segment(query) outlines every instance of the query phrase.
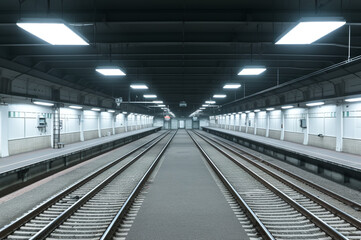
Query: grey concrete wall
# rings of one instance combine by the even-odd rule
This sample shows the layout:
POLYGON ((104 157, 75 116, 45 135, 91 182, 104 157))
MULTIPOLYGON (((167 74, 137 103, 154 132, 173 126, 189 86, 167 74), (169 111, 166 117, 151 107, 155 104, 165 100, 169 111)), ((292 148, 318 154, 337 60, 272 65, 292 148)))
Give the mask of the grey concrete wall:
POLYGON ((240 127, 239 126, 235 126, 235 131, 239 131, 240 127))
POLYGON ((334 150, 336 147, 336 138, 334 137, 325 136, 323 137, 319 137, 316 135, 309 134, 309 141, 308 145, 313 146, 329 149, 334 150))
POLYGON ((90 131, 84 131, 84 138, 85 142, 87 140, 98 138, 98 130, 92 130, 90 131))
POLYGON ((285 131, 284 140, 297 143, 302 144, 303 144, 304 136, 304 134, 302 133, 291 132, 285 131))
POLYGON ((51 147, 51 137, 52 136, 49 135, 45 136, 40 136, 29 138, 25 138, 19 139, 9 140, 8 144, 9 148, 9 155, 12 155, 26 152, 31 151, 39 150, 40 149, 47 148, 51 147))
POLYGON ((248 127, 248 129, 247 133, 252 134, 254 133, 254 127, 248 127))
POLYGON ((271 130, 270 128, 269 133, 269 137, 272 138, 276 139, 280 139, 281 135, 281 131, 279 130, 271 130))
POLYGON ((357 154, 361 155, 361 140, 357 139, 353 139, 345 138, 343 140, 343 149, 342 147, 343 152, 351 153, 353 154, 357 154))
POLYGON ((261 128, 257 128, 257 133, 256 134, 260 136, 266 136, 266 129, 261 128))
POLYGON ((75 132, 71 133, 67 133, 61 134, 60 141, 66 144, 74 143, 75 142, 79 142, 80 140, 80 132, 75 132))
POLYGON ((125 132, 125 127, 117 127, 119 128, 115 128, 115 133, 117 134, 125 132))
POLYGON ((101 135, 102 137, 107 136, 108 136, 112 135, 112 128, 109 128, 105 129, 101 129, 101 135), (109 132, 109 135, 108 134, 109 132))
POLYGON ((241 126, 241 132, 245 132, 246 131, 246 127, 245 126, 241 126))

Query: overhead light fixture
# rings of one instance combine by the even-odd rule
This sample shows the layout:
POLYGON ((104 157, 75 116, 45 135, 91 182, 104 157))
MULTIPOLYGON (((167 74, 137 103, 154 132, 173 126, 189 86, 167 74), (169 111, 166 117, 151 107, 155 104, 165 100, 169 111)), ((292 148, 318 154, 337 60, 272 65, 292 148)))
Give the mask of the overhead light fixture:
POLYGON ((152 101, 153 103, 158 104, 162 104, 164 102, 162 101, 154 100, 156 101, 152 101))
POLYGON ((148 87, 146 85, 142 84, 133 84, 129 86, 133 89, 148 89, 148 87))
POLYGON ((238 114, 242 114, 242 112, 238 112, 238 114))
POLYGON ((206 104, 203 104, 202 107, 208 107, 210 105, 206 104))
POLYGON ((276 44, 310 44, 339 28, 346 23, 344 20, 338 19, 332 20, 323 18, 319 18, 319 20, 315 19, 311 19, 303 18, 299 23, 276 42, 276 44))
POLYGON ((157 95, 151 94, 144 94, 143 97, 146 98, 157 98, 157 95))
POLYGON ((44 106, 54 106, 54 103, 47 102, 37 101, 33 101, 34 104, 44 106))
POLYGON ((255 112, 260 112, 260 109, 256 109, 256 110, 253 111, 255 112))
POLYGON ((84 107, 72 105, 70 106, 69 107, 69 108, 76 109, 81 109, 84 107))
POLYGON ((361 101, 361 97, 357 98, 353 98, 345 99, 346 102, 357 102, 361 101))
POLYGON ((105 76, 123 76, 127 75, 119 68, 113 67, 100 67, 96 68, 96 71, 105 76))
POLYGON ((283 106, 280 108, 285 109, 289 109, 294 107, 291 105, 285 105, 287 106, 283 106))
POLYGON ((202 110, 207 109, 204 107, 199 108, 202 110))
POLYGON ((127 112, 123 111, 122 114, 127 114, 127 112))
POLYGON ((210 101, 205 101, 206 104, 215 104, 216 102, 212 100, 208 100, 210 101))
POLYGON ((225 89, 237 89, 241 87, 241 84, 236 84, 238 83, 235 84, 231 83, 233 84, 228 84, 224 85, 223 89, 224 88, 225 89))
POLYGON ((270 111, 272 111, 276 109, 274 108, 268 108, 265 110, 270 111))
POLYGON ((83 38, 68 26, 63 20, 59 19, 21 19, 17 24, 19 27, 52 45, 89 45, 83 38))
POLYGON ((224 94, 217 94, 213 95, 213 98, 226 98, 226 95, 224 94))
POLYGON ((245 113, 250 113, 250 111, 245 111, 245 113))
POLYGON ((245 67, 247 68, 243 68, 238 74, 239 75, 258 75, 264 72, 265 70, 266 72, 266 68, 262 67, 245 67))
POLYGON ((159 107, 165 107, 165 105, 164 104, 160 104, 160 105, 157 106, 159 107))
POLYGON ((306 106, 317 106, 324 105, 324 102, 315 102, 311 103, 307 103, 306 106))
POLYGON ((92 111, 100 111, 102 109, 96 108, 91 108, 92 111))
POLYGON ((116 112, 114 111, 116 110, 107 110, 107 112, 112 113, 116 112))

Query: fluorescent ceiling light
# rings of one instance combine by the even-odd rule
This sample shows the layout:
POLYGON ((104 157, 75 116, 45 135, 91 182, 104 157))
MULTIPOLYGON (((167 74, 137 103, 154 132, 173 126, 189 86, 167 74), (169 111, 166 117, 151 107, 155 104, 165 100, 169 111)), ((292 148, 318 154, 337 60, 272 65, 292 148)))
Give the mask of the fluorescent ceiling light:
POLYGON ((107 110, 107 112, 112 113, 116 112, 114 111, 116 110, 107 110))
POLYGON ((284 35, 281 39, 276 42, 276 44, 310 44, 344 25, 346 23, 344 20, 334 21, 329 21, 322 20, 318 21, 303 21, 299 22, 296 26, 284 35))
POLYGON ((69 106, 69 108, 76 109, 82 109, 84 107, 79 106, 71 105, 73 106, 69 106))
POLYGON ((45 41, 53 45, 89 45, 85 40, 66 25, 65 22, 59 19, 25 19, 24 21, 22 20, 17 23, 17 26, 45 41))
POLYGON ((108 67, 110 68, 96 68, 96 71, 105 76, 124 76, 126 75, 123 71, 118 68, 112 68, 108 67))
POLYGON ((146 98, 157 98, 157 95, 151 94, 144 94, 143 97, 146 98))
POLYGON ((124 111, 123 113, 122 111, 122 114, 126 114, 128 113, 124 111))
POLYGON ((242 112, 238 112, 238 114, 242 114, 242 112))
POLYGON ((307 103, 306 106, 317 106, 324 105, 324 102, 315 102, 311 103, 307 103))
POLYGON ((227 96, 224 94, 217 94, 213 95, 213 98, 224 98, 227 96))
POLYGON ((346 102, 356 102, 361 101, 361 97, 359 98, 355 98, 345 99, 346 102))
POLYGON ((241 84, 226 84, 226 86, 225 84, 223 88, 226 89, 237 89, 241 87, 241 84))
POLYGON ((245 113, 250 113, 250 111, 245 111, 245 113))
POLYGON ((256 110, 253 111, 255 112, 260 112, 260 109, 256 109, 256 110))
POLYGON ((163 102, 164 101, 160 101, 154 100, 156 101, 152 101, 153 103, 158 104, 162 104, 163 102))
POLYGON ((165 107, 165 105, 161 104, 162 105, 158 105, 158 107, 165 107))
POLYGON ((274 108, 268 108, 265 110, 270 111, 272 111, 276 109, 274 108))
POLYGON ((207 109, 204 107, 199 108, 202 110, 207 109))
POLYGON ((211 100, 209 101, 205 101, 206 104, 215 104, 216 102, 211 100))
POLYGON ((206 104, 203 104, 202 107, 208 107, 210 105, 206 104))
POLYGON ((33 101, 33 103, 37 105, 48 106, 54 106, 54 103, 45 102, 37 101, 33 101))
POLYGON ((91 108, 92 111, 100 111, 102 109, 96 108, 91 108))
POLYGON ((294 107, 291 105, 286 105, 288 106, 283 106, 280 108, 285 109, 289 109, 294 107))
POLYGON ((148 89, 148 87, 146 85, 142 84, 133 84, 129 86, 133 89, 148 89))
POLYGON ((266 72, 266 68, 262 67, 246 67, 248 68, 244 68, 237 74, 240 75, 258 75, 264 72, 265 70, 266 72))

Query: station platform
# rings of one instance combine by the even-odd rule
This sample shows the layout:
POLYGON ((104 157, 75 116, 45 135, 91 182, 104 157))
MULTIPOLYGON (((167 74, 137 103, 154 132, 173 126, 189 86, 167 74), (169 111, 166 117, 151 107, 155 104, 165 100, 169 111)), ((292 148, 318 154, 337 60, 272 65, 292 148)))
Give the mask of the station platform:
POLYGON ((5 172, 14 170, 32 164, 54 158, 87 148, 110 142, 130 136, 139 134, 150 130, 157 129, 154 127, 148 128, 126 132, 114 135, 89 140, 65 145, 65 147, 58 149, 48 148, 35 151, 28 152, 7 157, 0 158, 0 174, 5 172))
POLYGON ((127 235, 126 239, 142 240, 151 239, 165 240, 172 239, 196 239, 200 240, 237 239, 241 239, 245 240, 249 238, 236 217, 228 203, 213 179, 202 159, 202 155, 184 130, 179 130, 163 157, 163 161, 155 177, 148 189, 143 203, 127 235))
POLYGON ((100 138, 90 140, 66 145, 64 148, 58 149, 49 148, 15 155, 8 157, 0 158, 0 196, 3 196, 7 194, 43 178, 84 161, 95 157, 138 139, 147 136, 162 129, 159 127, 151 127, 100 138))
POLYGON ((339 182, 345 183, 360 188, 361 184, 361 156, 347 153, 339 152, 321 148, 289 142, 241 132, 212 127, 203 127, 202 129, 208 132, 225 138, 229 140, 236 141, 244 146, 249 147, 255 150, 287 162, 300 166, 305 169, 316 173, 339 182))

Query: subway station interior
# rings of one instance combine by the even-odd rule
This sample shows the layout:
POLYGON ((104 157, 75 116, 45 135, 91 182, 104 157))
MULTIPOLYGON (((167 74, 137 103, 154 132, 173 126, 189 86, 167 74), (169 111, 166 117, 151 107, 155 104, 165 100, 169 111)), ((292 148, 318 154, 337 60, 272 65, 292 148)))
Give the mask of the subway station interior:
POLYGON ((0 0, 0 239, 25 240, 59 239, 175 240, 361 240, 361 0, 230 0, 226 1, 178 0, 0 0))

